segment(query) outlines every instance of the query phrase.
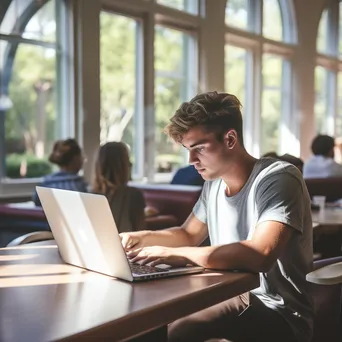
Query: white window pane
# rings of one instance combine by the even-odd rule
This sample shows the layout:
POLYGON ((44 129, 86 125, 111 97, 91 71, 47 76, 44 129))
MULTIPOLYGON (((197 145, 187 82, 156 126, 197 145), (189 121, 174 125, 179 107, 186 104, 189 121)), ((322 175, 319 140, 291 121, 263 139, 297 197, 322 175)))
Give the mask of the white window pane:
POLYGON ((248 21, 248 0, 227 0, 227 2, 225 12, 225 24, 231 26, 246 30, 249 28, 248 21))
POLYGON ((140 138, 135 136, 135 121, 136 95, 136 35, 137 25, 136 20, 122 16, 105 12, 101 12, 100 19, 100 76, 101 98, 101 117, 100 126, 101 126, 100 139, 102 144, 108 141, 124 141, 130 148, 133 167, 135 169, 136 139, 140 138))
MULTIPOLYGON (((24 44, 20 44, 14 56, 14 62, 9 85, 9 97, 14 105, 5 114, 6 175, 8 178, 33 177, 39 177, 51 171, 51 166, 47 163, 46 158, 51 150, 53 142, 57 139, 58 124, 56 114, 56 107, 54 102, 56 87, 56 55, 55 50, 34 46, 24 44)), ((10 72, 10 68, 8 63, 4 62, 4 72, 10 72)))
POLYGON ((178 10, 185 11, 191 14, 197 15, 198 13, 198 0, 157 0, 158 3, 178 10))
POLYGON ((279 140, 280 135, 279 132, 281 121, 282 105, 281 101, 282 97, 282 66, 283 62, 280 57, 266 54, 263 57, 262 73, 263 79, 262 106, 261 127, 261 134, 260 151, 261 155, 271 151, 278 152, 280 147, 279 140))
POLYGON ((33 1, 17 0, 12 0, 11 4, 8 7, 0 25, 0 33, 7 34, 15 34, 20 35, 25 38, 46 41, 54 42, 56 38, 55 6, 55 0, 51 0, 49 1, 37 11, 37 2, 33 1), (27 23, 26 24, 27 17, 31 17, 27 23), (25 29, 22 29, 23 25, 25 29))
POLYGON ((277 0, 264 0, 263 5, 263 36, 270 39, 279 41, 283 40, 283 28, 281 12, 279 4, 277 0))
POLYGON ((340 2, 339 5, 339 53, 341 59, 342 57, 342 2, 340 2))
POLYGON ((22 35, 25 38, 40 40, 49 41, 55 41, 56 37, 56 23, 54 19, 55 17, 55 1, 50 0, 31 18, 26 26, 24 31, 22 35))
POLYGON ((316 132, 317 134, 322 133, 327 134, 327 124, 326 119, 328 115, 329 110, 329 106, 327 90, 328 82, 328 71, 324 68, 318 65, 315 70, 315 120, 316 132))
POLYGON ((337 110, 338 110, 337 114, 335 132, 337 137, 338 137, 342 138, 342 73, 341 71, 338 75, 338 106, 337 110))
POLYGON ((164 127, 169 123, 169 119, 175 112, 182 102, 189 100, 196 93, 197 83, 196 51, 193 39, 189 34, 179 31, 161 26, 156 26, 155 31, 155 112, 156 131, 155 133, 156 141, 156 181, 169 181, 171 177, 171 173, 177 168, 187 164, 187 153, 183 147, 170 141, 163 131, 164 127))
POLYGON ((238 97, 238 98, 243 105, 245 104, 246 94, 246 83, 247 61, 247 57, 248 51, 242 48, 229 45, 225 45, 225 88, 227 92, 233 94, 238 97))
POLYGON ((329 52, 328 51, 328 10, 324 10, 321 17, 318 30, 317 43, 317 48, 318 52, 325 53, 329 52))

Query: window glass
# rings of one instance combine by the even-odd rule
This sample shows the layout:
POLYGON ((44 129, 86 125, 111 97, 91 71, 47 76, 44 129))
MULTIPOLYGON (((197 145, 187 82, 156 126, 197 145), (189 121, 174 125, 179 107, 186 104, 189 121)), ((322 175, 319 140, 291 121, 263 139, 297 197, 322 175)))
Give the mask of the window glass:
POLYGON ((328 49, 328 11, 324 10, 321 17, 319 26, 318 30, 317 43, 317 48, 318 52, 325 53, 327 53, 328 49))
POLYGON ((340 60, 342 57, 342 2, 340 2, 339 5, 339 50, 340 60))
POLYGON ((236 95, 243 105, 245 105, 246 93, 246 84, 247 62, 247 57, 248 51, 242 48, 229 45, 225 45, 225 88, 227 92, 236 95))
POLYGON ((54 42, 56 38, 55 4, 55 0, 48 1, 43 7, 39 7, 39 1, 34 1, 12 0, 0 24, 0 33, 5 34, 14 34, 19 35, 25 38, 37 40, 54 42))
POLYGON ((237 28, 246 30, 249 28, 248 17, 248 0, 227 0, 227 2, 225 12, 225 21, 226 25, 237 27, 237 28))
MULTIPOLYGON (((0 131, 4 132, 0 139, 4 154, 2 176, 9 178, 25 178, 40 177, 52 171, 52 167, 47 160, 47 156, 51 151, 54 141, 60 137, 61 132, 59 122, 61 115, 57 116, 56 99, 57 84, 56 79, 56 51, 53 44, 49 47, 40 46, 38 40, 36 45, 31 45, 24 42, 17 44, 6 41, 5 35, 0 42, 0 131)), ((53 0, 42 7, 21 29, 18 33, 27 31, 30 25, 30 32, 41 24, 38 20, 43 20, 45 25, 51 29, 43 31, 49 33, 49 40, 53 41, 56 22, 51 6, 55 6, 53 0)), ((47 35, 35 36, 35 39, 46 39, 47 35)), ((21 21, 21 17, 16 17, 17 23, 21 21)), ((8 15, 6 11, 4 19, 8 15)), ((20 3, 28 3, 21 1, 20 3)))
POLYGON ((183 102, 189 99, 196 94, 197 82, 196 49, 194 40, 189 34, 173 29, 160 26, 156 26, 155 31, 155 119, 156 129, 155 133, 156 141, 156 181, 165 181, 171 178, 171 173, 181 166, 187 164, 187 154, 184 148, 179 145, 172 142, 168 138, 163 132, 164 127, 169 123, 169 119, 180 105, 183 102))
POLYGON ((106 12, 101 12, 100 19, 100 76, 101 98, 101 117, 100 126, 101 126, 100 139, 102 144, 108 141, 123 141, 130 146, 132 162, 134 166, 136 148, 135 144, 138 139, 135 135, 136 109, 136 39, 137 22, 134 19, 106 12))
POLYGON ((188 12, 188 13, 197 15, 198 13, 198 0, 157 0, 158 3, 162 5, 177 9, 177 10, 184 11, 188 12))
POLYGON ((342 72, 339 72, 338 77, 338 109, 337 107, 338 112, 336 120, 336 136, 341 138, 342 140, 342 72))
POLYGON ((261 155, 271 151, 279 152, 279 140, 280 136, 279 133, 281 120, 282 106, 281 100, 282 98, 282 65, 283 63, 282 58, 274 55, 264 54, 262 62, 263 62, 262 71, 263 81, 262 104, 261 129, 261 138, 260 151, 261 155))
POLYGON ((263 36, 270 39, 279 41, 283 40, 283 33, 282 20, 281 11, 278 0, 263 0, 263 36))
POLYGON ((328 79, 328 71, 324 68, 318 65, 315 69, 315 121, 316 133, 322 133, 327 134, 327 123, 325 119, 327 117, 329 109, 328 104, 329 106, 327 93, 328 79))

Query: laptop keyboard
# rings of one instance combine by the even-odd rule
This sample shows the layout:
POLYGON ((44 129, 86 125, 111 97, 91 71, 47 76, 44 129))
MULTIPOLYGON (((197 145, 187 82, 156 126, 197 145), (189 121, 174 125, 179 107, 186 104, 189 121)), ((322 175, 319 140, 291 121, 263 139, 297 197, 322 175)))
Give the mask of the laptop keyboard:
POLYGON ((166 270, 159 268, 146 265, 142 265, 134 263, 130 263, 130 266, 133 273, 138 274, 147 274, 161 272, 166 272, 169 270, 166 270))

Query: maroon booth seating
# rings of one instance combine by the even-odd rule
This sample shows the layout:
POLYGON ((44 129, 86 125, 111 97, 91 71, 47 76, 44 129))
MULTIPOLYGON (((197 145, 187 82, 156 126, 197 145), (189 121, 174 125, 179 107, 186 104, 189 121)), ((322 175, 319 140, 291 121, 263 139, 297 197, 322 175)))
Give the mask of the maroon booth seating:
MULTIPOLYGON (((201 193, 201 187, 191 186, 139 184, 134 184, 134 186, 140 189, 143 193, 147 205, 153 207, 159 211, 157 215, 145 218, 146 229, 153 230, 163 229, 179 225, 183 223, 191 212, 193 207, 201 193)), ((0 206, 0 246, 4 246, 10 241, 19 236, 39 230, 47 230, 49 229, 45 215, 42 209, 38 207, 29 207, 25 206, 21 207, 12 207, 5 204, 0 206)))
POLYGON ((314 196, 326 196, 326 200, 329 202, 332 202, 342 198, 342 177, 335 177, 333 178, 305 179, 306 186, 311 197, 314 196))

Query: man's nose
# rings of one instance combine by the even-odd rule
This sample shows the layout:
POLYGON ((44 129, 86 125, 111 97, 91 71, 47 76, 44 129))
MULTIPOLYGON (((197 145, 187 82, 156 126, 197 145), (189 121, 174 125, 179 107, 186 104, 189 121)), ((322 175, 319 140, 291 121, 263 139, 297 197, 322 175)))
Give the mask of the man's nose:
POLYGON ((195 152, 193 151, 189 151, 189 164, 193 165, 197 163, 198 161, 198 159, 195 152))

